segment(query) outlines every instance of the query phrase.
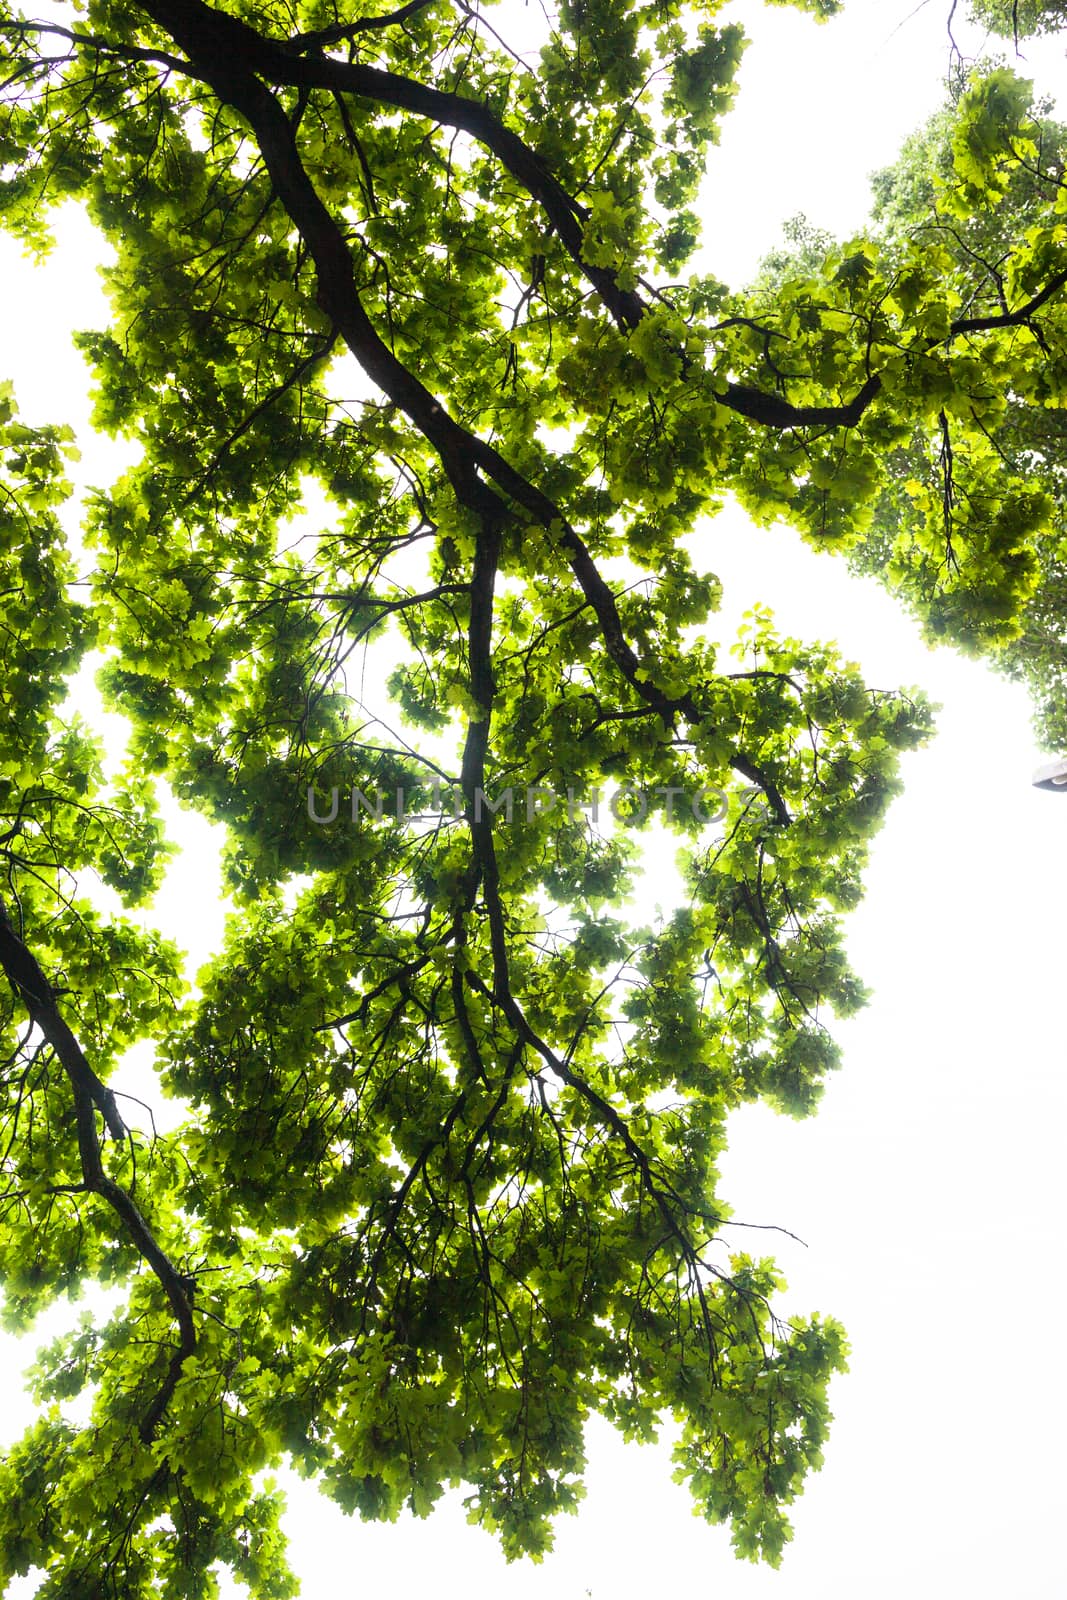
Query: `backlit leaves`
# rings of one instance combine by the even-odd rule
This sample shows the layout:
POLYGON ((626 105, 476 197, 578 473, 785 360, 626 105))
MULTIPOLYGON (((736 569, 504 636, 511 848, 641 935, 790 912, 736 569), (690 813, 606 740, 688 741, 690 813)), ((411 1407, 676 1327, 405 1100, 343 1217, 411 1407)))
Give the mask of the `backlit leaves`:
MULTIPOLYGON (((920 697, 870 690, 834 649, 783 637, 758 609, 732 652, 715 627, 721 587, 684 540, 730 492, 759 520, 787 516, 818 546, 856 552, 881 539, 886 572, 938 631, 983 648, 1023 637, 1042 585, 1055 497, 1048 478, 1004 463, 1000 440, 1017 401, 1047 420, 1062 400, 1062 186, 1043 182, 995 275, 968 275, 951 235, 819 245, 742 295, 707 275, 661 286, 692 250, 702 158, 732 97, 743 37, 715 6, 567 0, 524 66, 474 7, 264 6, 94 2, 59 26, 3 15, 5 224, 43 249, 50 207, 73 194, 112 243, 110 326, 77 336, 93 368, 96 425, 139 443, 137 464, 88 502, 77 560, 61 538, 64 434, 21 426, 5 399, 0 517, 4 902, 10 904, 0 1259, 11 1326, 95 1279, 124 1299, 41 1353, 33 1379, 43 1415, 0 1467, 2 1575, 44 1565, 47 1595, 209 1595, 218 1562, 262 1597, 293 1593, 266 1471, 287 1457, 350 1512, 389 1520, 465 1484, 470 1515, 515 1555, 545 1552, 554 1516, 579 1504, 585 1418, 597 1410, 635 1439, 679 1422, 678 1472, 744 1555, 779 1560, 803 1476, 819 1465, 845 1336, 832 1318, 782 1318, 774 1265, 742 1254, 715 1173, 732 1108, 754 1099, 807 1115, 838 1060, 831 1024, 866 998, 843 953, 841 915, 857 903, 869 843, 931 718, 920 697), (154 777, 226 831, 223 872, 235 906, 222 947, 185 993, 174 947, 124 911, 150 897, 164 867, 154 777), (102 1082, 143 1039, 186 1120, 168 1135, 117 1134, 102 1082), (102 650, 101 689, 131 724, 129 768, 113 773, 92 731, 62 709, 65 684, 91 646, 102 650), (647 927, 626 909, 642 828, 678 839, 682 902, 647 927)), ((1024 88, 1001 71, 976 82, 957 110, 933 201, 957 228, 1004 216, 1038 144, 1024 88)))

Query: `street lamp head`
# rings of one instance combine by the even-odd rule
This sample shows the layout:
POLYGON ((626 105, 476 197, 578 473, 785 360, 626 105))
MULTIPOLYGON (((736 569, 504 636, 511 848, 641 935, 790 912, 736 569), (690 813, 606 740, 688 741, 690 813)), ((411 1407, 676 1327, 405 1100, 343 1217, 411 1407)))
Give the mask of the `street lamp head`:
POLYGON ((1067 793, 1067 758, 1061 758, 1037 769, 1033 776, 1032 782, 1034 786, 1043 789, 1067 793))

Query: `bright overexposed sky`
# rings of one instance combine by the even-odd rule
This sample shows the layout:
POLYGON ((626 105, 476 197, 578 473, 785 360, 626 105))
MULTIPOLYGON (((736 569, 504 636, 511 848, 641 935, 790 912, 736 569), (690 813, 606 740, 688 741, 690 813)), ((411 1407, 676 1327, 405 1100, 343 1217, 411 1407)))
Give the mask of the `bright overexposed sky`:
MULTIPOLYGON (((865 1013, 839 1029, 846 1057, 815 1118, 800 1124, 757 1107, 735 1114, 721 1189, 741 1220, 784 1225, 807 1242, 773 1244, 791 1282, 782 1309, 836 1314, 852 1337, 852 1371, 832 1389, 836 1418, 824 1465, 795 1509, 796 1536, 778 1573, 736 1562, 725 1532, 697 1519, 662 1447, 624 1447, 606 1424, 590 1426, 588 1495, 578 1516, 560 1521, 555 1552, 541 1565, 506 1565, 492 1539, 467 1525, 455 1494, 428 1520, 364 1526, 294 1480, 287 1523, 305 1600, 379 1593, 396 1600, 644 1600, 655 1593, 726 1594, 733 1600, 897 1600, 903 1594, 1060 1600, 1067 1380, 1059 1351, 1065 1199, 1062 1148, 1067 1115, 1067 1027, 1064 1019, 1067 799, 1030 788, 1033 748, 1025 693, 945 648, 933 654, 876 584, 851 579, 837 559, 805 550, 788 530, 756 531, 730 509, 698 530, 694 546, 724 581, 730 618, 757 600, 772 606, 784 631, 837 640, 878 687, 918 684, 944 705, 933 745, 905 759, 906 789, 875 845, 864 904, 848 923, 851 959, 875 994, 865 1013)), ((733 4, 754 38, 741 69, 741 94, 710 163, 702 267, 741 282, 796 211, 840 234, 863 226, 867 172, 890 161, 904 136, 941 102, 949 0, 858 0, 826 27, 792 11, 733 4)), ((27 421, 74 421, 83 439, 82 481, 107 483, 124 453, 86 433, 86 369, 68 346, 70 328, 101 324, 104 314, 89 233, 71 218, 56 254, 36 272, 0 238, 0 376, 12 378, 27 421)), ((190 821, 181 834, 191 844, 153 914, 203 960, 221 931, 207 828, 190 821)), ((1046 90, 1067 87, 1062 45, 1026 46, 1026 69, 1046 90)), ((32 1358, 32 1340, 1 1342, 7 1385, 32 1358)), ((29 1413, 13 1395, 0 1429, 9 1438, 29 1413)), ((30 1579, 10 1586, 10 1600, 33 1593, 30 1579)), ((977 49, 976 35, 957 25, 961 46, 977 49)))

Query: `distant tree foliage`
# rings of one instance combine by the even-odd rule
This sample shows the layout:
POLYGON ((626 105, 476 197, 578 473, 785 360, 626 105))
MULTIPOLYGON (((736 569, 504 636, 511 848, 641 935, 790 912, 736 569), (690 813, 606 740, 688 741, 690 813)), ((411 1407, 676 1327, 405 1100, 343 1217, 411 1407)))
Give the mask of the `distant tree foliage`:
MULTIPOLYGON (((1030 121, 996 205, 961 208, 958 202, 959 121, 956 105, 950 105, 907 143, 896 165, 874 175, 874 232, 883 260, 906 262, 911 251, 922 245, 948 254, 956 292, 966 306, 981 305, 991 296, 1005 304, 1005 272, 1017 240, 1039 226, 1044 212, 1063 190, 1067 165, 1067 128, 1049 118, 1009 73, 987 74, 1005 96, 1018 95, 1030 121)), ((988 431, 988 443, 1001 469, 1026 479, 1046 496, 1051 515, 1032 535, 1027 553, 1035 568, 1026 601, 1012 625, 1014 634, 999 641, 990 658, 1000 670, 1026 684, 1032 696, 1037 737, 1052 751, 1067 748, 1067 410, 1039 390, 1033 395, 1009 388, 998 420, 988 431)), ((852 570, 878 577, 911 608, 933 638, 945 637, 970 650, 986 648, 989 627, 978 628, 967 586, 972 575, 959 568, 948 585, 942 561, 952 547, 917 555, 910 527, 917 486, 938 481, 955 495, 953 438, 956 428, 947 416, 933 428, 921 419, 911 438, 894 449, 872 524, 847 554, 852 570)), ((765 260, 756 287, 765 293, 794 275, 818 270, 834 245, 830 237, 798 217, 786 226, 784 247, 765 260)))
POLYGON ((992 32, 1003 37, 1017 39, 1059 31, 1067 21, 1067 0, 971 0, 970 10, 975 19, 990 28, 992 32))
POLYGON ((90 498, 77 548, 62 533, 70 433, 19 422, 9 390, 0 401, 0 1021, 4 1034, 0 1266, 9 1329, 94 1282, 118 1301, 39 1353, 33 1380, 40 1418, 0 1462, 0 1578, 43 1567, 45 1600, 211 1596, 224 1569, 262 1600, 294 1594, 271 1469, 288 1459, 347 1510, 387 1520, 465 1484, 471 1519, 535 1558, 581 1495, 584 1421, 598 1411, 634 1440, 678 1423, 677 1474, 745 1556, 780 1560, 791 1503, 821 1458, 846 1337, 832 1317, 781 1318, 777 1269, 716 1187, 729 1113, 747 1101, 807 1115, 839 1057, 830 1026, 864 1002, 841 942, 871 841, 899 784, 898 760, 932 725, 920 695, 870 689, 832 647, 783 637, 757 607, 732 651, 714 639, 720 586, 685 539, 730 493, 760 522, 786 518, 815 546, 869 564, 883 550, 889 580, 932 630, 1008 660, 1043 685, 1062 579, 1057 451, 1067 393, 1067 188, 1025 84, 1002 67, 976 73, 936 131, 885 181, 870 236, 812 248, 744 292, 684 268, 700 234, 696 208, 705 155, 732 101, 744 36, 714 0, 560 0, 525 57, 508 36, 524 15, 471 0, 92 1, 29 18, 0 0, 0 216, 31 251, 47 251, 54 207, 77 201, 112 246, 109 325, 77 336, 94 372, 96 425, 139 446, 136 465, 90 498), (226 830, 225 880, 235 905, 222 948, 189 989, 177 946, 140 918, 167 866, 156 781, 226 830), (649 927, 625 911, 642 825, 674 831, 685 856, 686 901, 649 927), (64 706, 67 682, 89 650, 103 651, 105 695, 131 726, 128 765, 111 771, 96 734, 64 706), (123 1056, 145 1041, 185 1120, 163 1134, 120 1094, 123 1056), (363 654, 390 652, 392 706, 361 703, 363 654))

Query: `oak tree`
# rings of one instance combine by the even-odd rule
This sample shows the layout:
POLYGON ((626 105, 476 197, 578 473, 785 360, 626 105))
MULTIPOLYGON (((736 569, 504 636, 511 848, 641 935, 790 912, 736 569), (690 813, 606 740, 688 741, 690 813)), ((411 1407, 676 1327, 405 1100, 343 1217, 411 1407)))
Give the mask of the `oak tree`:
MULTIPOLYGON (((901 450, 927 451, 896 512, 893 562, 931 610, 987 650, 1021 636, 1054 509, 1049 488, 999 446, 1010 406, 1053 417, 1067 397, 1067 188, 1046 172, 992 273, 925 237, 857 238, 773 285, 742 292, 684 267, 697 242, 701 164, 732 98, 743 38, 713 0, 559 0, 535 49, 511 43, 518 15, 470 0, 92 1, 27 17, 3 0, 0 213, 31 251, 47 250, 52 208, 76 200, 112 245, 110 325, 78 335, 94 372, 96 425, 136 443, 137 463, 88 503, 80 545, 69 551, 60 524, 68 434, 22 424, 5 396, 0 514, 4 1082, 0 1254, 9 1328, 90 1282, 111 1287, 113 1306, 40 1352, 34 1375, 40 1418, 0 1464, 0 1573, 45 1568, 44 1596, 210 1595, 224 1567, 260 1598, 293 1594, 270 1469, 287 1458, 348 1510, 387 1519, 465 1484, 470 1514, 515 1553, 539 1554, 581 1490, 583 1421, 595 1410, 635 1440, 676 1419, 678 1473, 745 1555, 780 1559, 790 1504, 824 1448, 829 1378, 845 1364, 844 1331, 829 1317, 782 1320, 776 1269, 715 1185, 730 1110, 751 1099, 806 1115, 838 1057, 830 1025, 864 1000, 841 946, 870 841, 898 784, 897 760, 931 725, 921 696, 871 690, 833 648, 783 637, 758 609, 732 652, 714 638, 719 586, 691 534, 728 492, 758 520, 789 519, 816 547, 848 553, 869 535, 901 450), (155 797, 158 782, 226 830, 231 917, 224 946, 189 989, 176 944, 139 917, 168 863, 155 797), (677 832, 686 901, 652 927, 624 913, 643 824, 677 832), (64 706, 65 684, 90 648, 104 652, 104 690, 132 727, 127 767, 111 771, 94 732, 64 706), (165 1091, 186 1109, 173 1133, 140 1129, 120 1090, 123 1055, 149 1040, 165 1091), (391 704, 362 705, 357 665, 369 646, 391 661, 391 704)), ((963 227, 997 213, 1038 146, 1026 91, 1000 68, 975 77, 955 108, 939 202, 963 227)))

